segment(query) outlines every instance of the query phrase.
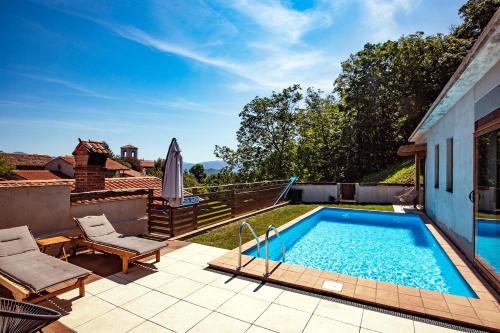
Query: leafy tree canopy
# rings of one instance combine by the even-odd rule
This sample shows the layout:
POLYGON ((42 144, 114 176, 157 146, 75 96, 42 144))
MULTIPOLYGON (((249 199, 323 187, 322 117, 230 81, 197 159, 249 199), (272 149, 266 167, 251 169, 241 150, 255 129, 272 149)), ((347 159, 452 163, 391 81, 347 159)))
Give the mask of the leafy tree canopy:
POLYGON ((0 176, 6 176, 12 173, 12 172, 15 168, 10 162, 6 155, 2 153, 0 153, 0 176))

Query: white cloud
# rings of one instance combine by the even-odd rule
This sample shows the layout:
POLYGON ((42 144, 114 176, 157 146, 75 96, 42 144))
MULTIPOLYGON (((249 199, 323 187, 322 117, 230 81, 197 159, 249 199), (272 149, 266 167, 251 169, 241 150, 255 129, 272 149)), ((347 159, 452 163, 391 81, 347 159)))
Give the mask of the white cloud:
POLYGON ((280 40, 293 44, 299 42, 302 36, 309 31, 321 27, 327 26, 331 23, 331 19, 327 12, 322 10, 298 11, 286 7, 278 0, 265 1, 253 0, 237 0, 227 2, 228 5, 237 10, 242 14, 248 17, 255 23, 263 27, 266 33, 270 33, 280 40))
POLYGON ((363 23, 367 30, 371 35, 374 40, 372 42, 381 42, 390 39, 398 39, 401 35, 401 30, 396 21, 396 15, 400 12, 407 14, 411 12, 414 8, 418 6, 420 2, 419 0, 361 0, 361 3, 364 10, 364 18, 363 23))

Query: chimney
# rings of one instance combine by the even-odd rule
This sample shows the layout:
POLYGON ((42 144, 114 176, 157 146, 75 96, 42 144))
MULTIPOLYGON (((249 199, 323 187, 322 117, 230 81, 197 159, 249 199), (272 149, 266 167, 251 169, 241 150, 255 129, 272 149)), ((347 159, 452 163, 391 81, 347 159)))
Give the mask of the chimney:
POLYGON ((105 189, 105 180, 106 172, 105 163, 110 153, 103 142, 87 140, 89 141, 83 141, 79 139, 79 143, 73 152, 75 159, 74 175, 75 179, 75 192, 81 192, 103 190, 105 189))

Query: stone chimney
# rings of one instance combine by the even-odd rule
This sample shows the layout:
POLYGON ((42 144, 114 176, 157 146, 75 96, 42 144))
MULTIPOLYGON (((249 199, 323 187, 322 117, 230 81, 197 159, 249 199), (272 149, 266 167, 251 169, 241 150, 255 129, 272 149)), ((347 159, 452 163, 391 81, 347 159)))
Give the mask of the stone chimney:
POLYGON ((73 152, 75 159, 74 175, 75 179, 75 192, 81 192, 103 190, 105 189, 106 168, 105 167, 106 161, 109 155, 109 151, 103 143, 98 141, 83 141, 79 139, 79 143, 73 152))

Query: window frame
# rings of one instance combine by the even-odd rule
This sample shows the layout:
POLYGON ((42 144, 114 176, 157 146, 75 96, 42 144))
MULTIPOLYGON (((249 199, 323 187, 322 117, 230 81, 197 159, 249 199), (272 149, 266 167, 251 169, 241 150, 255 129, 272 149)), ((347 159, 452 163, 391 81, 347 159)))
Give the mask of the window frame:
POLYGON ((454 179, 453 175, 454 169, 454 151, 453 147, 454 143, 453 137, 447 139, 447 156, 446 164, 447 162, 446 169, 446 191, 452 193, 453 193, 453 185, 454 179))
POLYGON ((439 185, 440 179, 439 174, 440 176, 440 159, 439 144, 435 144, 434 151, 434 187, 435 189, 439 189, 439 185))

